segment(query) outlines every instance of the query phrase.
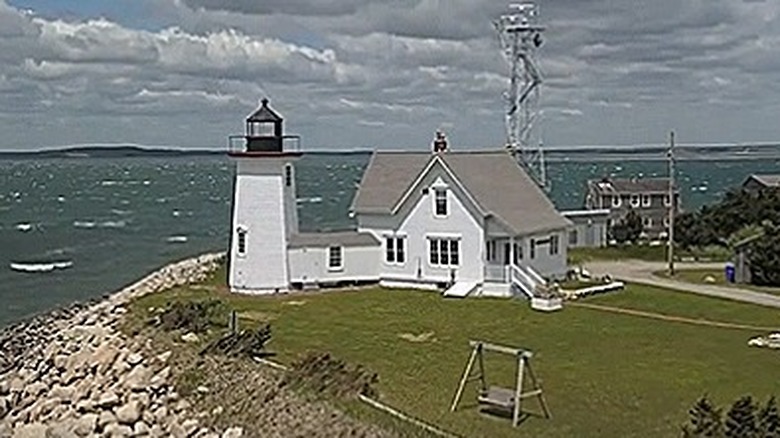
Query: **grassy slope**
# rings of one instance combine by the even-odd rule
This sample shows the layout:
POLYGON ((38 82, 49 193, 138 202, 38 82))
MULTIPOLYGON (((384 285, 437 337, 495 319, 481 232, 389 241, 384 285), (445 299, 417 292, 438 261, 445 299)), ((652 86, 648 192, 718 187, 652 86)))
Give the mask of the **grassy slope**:
MULTIPOLYGON (((746 341, 754 333, 663 322, 572 307, 551 315, 532 312, 523 301, 478 299, 446 300, 431 292, 367 290, 267 298, 236 297, 219 294, 247 317, 245 324, 267 319, 272 321, 274 336, 269 348, 280 353, 279 359, 285 363, 308 349, 325 350, 351 362, 363 364, 380 374, 380 390, 386 403, 460 434, 471 436, 676 436, 690 404, 705 392, 722 405, 746 393, 762 399, 780 392, 780 370, 776 351, 747 348, 746 341), (551 421, 532 417, 515 431, 507 421, 479 414, 472 404, 474 392, 468 390, 464 405, 456 414, 447 411, 469 353, 468 339, 480 339, 529 348, 536 352, 532 365, 541 379, 554 417, 551 421), (398 337, 401 333, 419 333, 434 331, 435 342, 413 343, 398 337)), ((677 315, 759 325, 780 326, 780 318, 775 310, 632 285, 627 291, 590 300, 595 303, 658 311, 677 315)), ((511 358, 491 355, 486 363, 490 383, 511 386, 514 369, 511 358)), ((209 292, 201 288, 147 297, 137 308, 157 305, 173 296, 190 299, 208 296, 209 292)))

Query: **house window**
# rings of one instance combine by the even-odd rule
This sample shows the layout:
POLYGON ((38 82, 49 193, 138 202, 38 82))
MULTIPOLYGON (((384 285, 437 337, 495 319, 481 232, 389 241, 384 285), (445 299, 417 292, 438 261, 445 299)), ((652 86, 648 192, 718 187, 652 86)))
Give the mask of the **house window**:
POLYGON ((551 236, 549 242, 549 254, 552 255, 557 255, 559 252, 559 237, 557 234, 551 236))
POLYGON ((644 228, 652 228, 653 226, 653 222, 652 218, 648 217, 644 217, 643 220, 643 224, 644 228))
POLYGON ((666 228, 668 228, 670 224, 670 221, 668 216, 663 218, 663 226, 666 228))
POLYGON ((386 263, 394 263, 396 259, 395 246, 395 238, 391 237, 388 237, 385 239, 386 243, 386 263))
POLYGON ((645 207, 650 207, 651 205, 651 196, 649 195, 642 195, 642 206, 645 207))
POLYGON ((388 237, 385 239, 386 243, 386 263, 396 263, 403 264, 405 261, 405 237, 388 237))
POLYGON ((459 240, 455 239, 446 239, 434 238, 429 240, 429 263, 433 266, 455 266, 459 265, 459 240))
POLYGON ((435 216, 445 216, 448 214, 447 195, 447 189, 434 189, 435 199, 435 216))
POLYGON ((639 207, 640 205, 640 196, 637 194, 632 194, 630 198, 630 205, 633 207, 639 207))
POLYGON ((621 207, 622 203, 622 201, 619 195, 613 195, 612 198, 611 203, 612 207, 617 208, 621 207))
POLYGON ((669 195, 666 195, 664 198, 664 206, 666 207, 670 207, 671 205, 671 199, 669 195))
POLYGON ((569 231, 569 245, 573 246, 578 244, 578 233, 576 229, 574 229, 569 231))
POLYGON ((240 256, 245 256, 246 254, 247 234, 247 230, 240 227, 237 231, 237 254, 240 256))
POLYGON ((289 188, 292 184, 292 167, 289 163, 285 167, 285 185, 289 188))
POLYGON ((514 246, 514 260, 513 260, 515 265, 519 265, 523 257, 523 248, 522 244, 515 243, 514 246))
POLYGON ((396 250, 396 262, 400 264, 405 263, 405 237, 397 237, 395 246, 396 250))
POLYGON ((497 256, 497 244, 495 240, 491 240, 486 243, 487 262, 488 261, 492 262, 497 260, 497 256))
POLYGON ((328 253, 328 268, 331 270, 337 270, 343 268, 343 248, 340 246, 330 246, 328 253))
POLYGON ((536 254, 536 241, 535 239, 531 239, 530 241, 529 248, 529 255, 530 259, 534 259, 536 254))

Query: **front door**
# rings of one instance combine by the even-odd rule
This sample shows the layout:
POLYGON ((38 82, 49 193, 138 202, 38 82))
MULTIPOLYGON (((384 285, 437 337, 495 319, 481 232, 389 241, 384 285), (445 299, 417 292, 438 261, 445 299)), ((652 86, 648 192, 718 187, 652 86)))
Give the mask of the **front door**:
POLYGON ((505 265, 509 265, 511 260, 511 247, 510 243, 506 242, 508 243, 504 243, 504 251, 503 264, 505 265))

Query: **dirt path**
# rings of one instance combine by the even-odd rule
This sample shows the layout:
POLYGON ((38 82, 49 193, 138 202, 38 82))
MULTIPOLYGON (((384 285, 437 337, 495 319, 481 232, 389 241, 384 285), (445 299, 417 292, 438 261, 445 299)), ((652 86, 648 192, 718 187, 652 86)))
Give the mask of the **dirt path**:
MULTIPOLYGON (((734 287, 690 283, 656 276, 652 273, 665 269, 666 265, 661 262, 650 262, 635 260, 626 260, 624 261, 602 261, 585 263, 583 267, 595 275, 610 275, 614 278, 629 282, 637 283, 703 295, 727 299, 776 308, 780 308, 780 296, 734 287)), ((677 263, 677 269, 705 269, 717 267, 722 267, 722 263, 677 263)))
POLYGON ((673 322, 677 322, 695 325, 751 331, 758 331, 762 332, 773 331, 779 331, 778 327, 769 327, 714 321, 703 319, 697 319, 637 310, 618 307, 607 306, 587 303, 571 302, 567 302, 566 306, 578 307, 607 312, 647 318, 673 322))

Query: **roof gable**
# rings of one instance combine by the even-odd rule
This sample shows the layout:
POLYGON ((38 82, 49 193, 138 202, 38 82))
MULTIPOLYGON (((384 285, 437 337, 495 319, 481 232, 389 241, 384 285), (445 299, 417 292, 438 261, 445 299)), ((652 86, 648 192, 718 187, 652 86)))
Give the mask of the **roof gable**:
POLYGON ((365 213, 393 214, 438 162, 468 196, 470 201, 486 216, 492 216, 514 233, 524 234, 568 227, 572 224, 556 210, 552 203, 526 172, 522 169, 511 155, 504 151, 449 153, 435 155, 428 153, 395 153, 375 152, 363 178, 353 204, 353 212, 365 213))

